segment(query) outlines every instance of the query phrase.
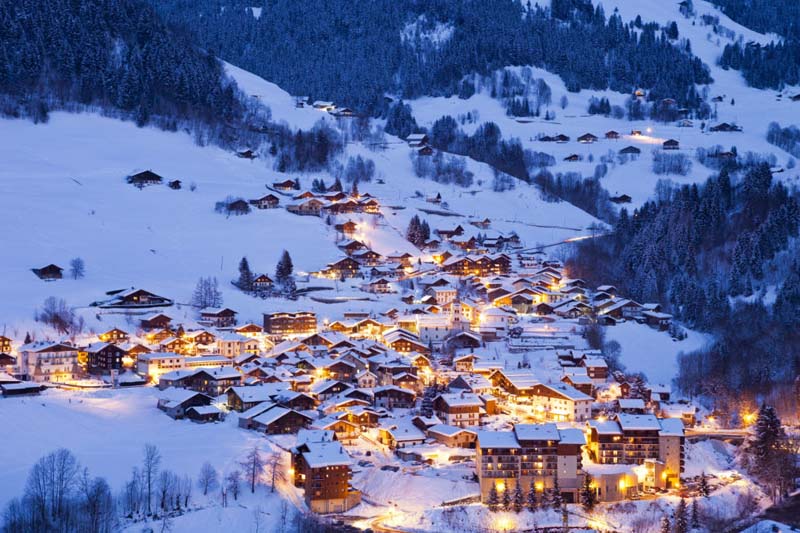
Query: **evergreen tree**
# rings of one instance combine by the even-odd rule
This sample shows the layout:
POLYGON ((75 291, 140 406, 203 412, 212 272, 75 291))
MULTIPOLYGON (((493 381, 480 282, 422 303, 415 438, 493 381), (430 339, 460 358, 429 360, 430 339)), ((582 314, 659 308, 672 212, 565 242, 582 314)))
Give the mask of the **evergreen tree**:
POLYGON ((592 511, 597 502, 597 498, 596 493, 592 486, 592 478, 590 474, 585 474, 580 494, 581 506, 587 511, 592 511))
POLYGON ((520 513, 524 507, 525 499, 522 488, 520 483, 516 483, 513 495, 513 499, 512 503, 514 512, 516 513, 520 513))
POLYGON ((534 512, 537 510, 539 503, 537 497, 535 484, 532 480, 529 489, 527 493, 527 498, 526 505, 527 503, 527 508, 530 512, 534 512))
POLYGON ((510 511, 512 508, 512 504, 511 491, 507 485, 502 492, 502 509, 505 511, 510 511))
POLYGON ((276 266, 275 277, 275 282, 281 286, 286 293, 294 292, 295 286, 293 272, 293 263, 288 251, 284 250, 279 261, 276 266))
POLYGON ((248 292, 252 291, 253 287, 253 283, 254 277, 249 265, 247 258, 243 257, 240 262, 239 267, 239 277, 237 285, 243 292, 248 292))
POLYGON ((682 497, 675 511, 673 533, 689 533, 689 521, 687 505, 685 499, 682 497))
POLYGON ((561 510, 563 505, 563 500, 560 489, 559 485, 558 476, 555 476, 553 482, 553 486, 550 490, 548 501, 549 499, 549 506, 556 510, 561 510))
POLYGON ((497 512, 499 509, 500 500, 499 499, 499 495, 495 484, 494 483, 490 489, 487 501, 487 505, 492 512, 497 512))
POLYGON ((710 494, 710 488, 706 474, 702 471, 699 487, 699 491, 702 496, 708 498, 710 494))
POLYGON ((700 529, 700 523, 699 506, 698 501, 695 497, 692 502, 691 511, 691 525, 692 529, 700 529))
POLYGON ((661 520, 660 529, 660 533, 672 533, 671 528, 671 524, 668 516, 664 515, 661 520))

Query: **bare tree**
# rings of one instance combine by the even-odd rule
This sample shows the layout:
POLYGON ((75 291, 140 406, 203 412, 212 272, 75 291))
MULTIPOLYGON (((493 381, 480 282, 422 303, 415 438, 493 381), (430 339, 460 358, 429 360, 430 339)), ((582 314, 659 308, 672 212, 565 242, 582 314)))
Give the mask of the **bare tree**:
POLYGON ((209 489, 215 489, 219 481, 217 472, 209 462, 206 462, 202 465, 198 479, 198 486, 203 489, 203 494, 207 496, 209 489))
POLYGON ((170 509, 170 504, 174 499, 174 495, 179 492, 179 484, 180 484, 178 476, 170 470, 162 470, 158 477, 158 487, 159 505, 162 511, 166 511, 170 509))
POLYGON ((89 475, 88 469, 84 469, 79 480, 79 489, 81 500, 81 515, 83 522, 81 530, 91 533, 99 533, 112 530, 115 518, 115 511, 114 502, 109 485, 104 478, 99 477, 93 478, 89 475))
POLYGON ((247 454, 244 460, 240 464, 244 472, 245 477, 250 485, 251 489, 251 493, 255 493, 255 488, 261 478, 264 461, 257 444, 256 443, 247 454))
POLYGON ((82 258, 77 257, 70 260, 70 276, 75 280, 83 278, 85 274, 85 264, 82 258))
POLYGON ((146 507, 148 515, 152 512, 151 508, 153 489, 157 474, 160 466, 161 456, 157 447, 151 444, 146 444, 144 448, 144 454, 142 468, 142 473, 144 480, 144 484, 146 491, 146 507))
POLYGON ((280 452, 271 452, 267 457, 265 463, 270 480, 270 484, 271 492, 274 493, 276 488, 276 482, 284 479, 282 467, 282 458, 280 452))
POLYGON ((51 518, 58 522, 63 517, 66 510, 66 504, 76 487, 76 483, 79 471, 79 465, 72 453, 63 448, 51 453, 40 459, 30 471, 26 487, 25 496, 33 506, 32 511, 38 515, 44 524, 51 518))
POLYGON ((235 500, 237 500, 240 491, 241 473, 239 470, 234 470, 227 475, 225 489, 232 494, 235 500))
POLYGON ((183 500, 182 504, 184 508, 188 508, 190 501, 192 493, 193 484, 191 479, 187 474, 181 479, 180 490, 180 495, 183 500))

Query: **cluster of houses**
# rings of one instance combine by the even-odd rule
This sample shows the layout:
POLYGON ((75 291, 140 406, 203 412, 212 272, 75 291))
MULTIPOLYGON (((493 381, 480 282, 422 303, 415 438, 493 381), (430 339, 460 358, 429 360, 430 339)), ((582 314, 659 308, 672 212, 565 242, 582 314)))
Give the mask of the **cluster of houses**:
POLYGON ((361 213, 375 215, 380 215, 380 204, 376 198, 369 193, 352 193, 348 194, 341 191, 322 192, 318 193, 307 191, 292 196, 293 203, 286 205, 287 211, 298 215, 315 216, 338 215, 361 213))
MULTIPOLYGON (((65 342, 32 342, 13 349, 10 339, 0 338, 0 361, 8 376, 18 380, 15 386, 35 388, 100 376, 120 387, 150 383, 159 389, 157 407, 173 418, 205 423, 236 415, 240 428, 272 435, 296 434, 291 473, 295 485, 303 487, 309 507, 316 512, 341 512, 360 502, 360 494, 349 485, 353 467, 346 448, 364 435, 396 452, 399 458, 425 460, 430 446, 452 448, 455 456, 474 457, 482 499, 517 486, 547 492, 557 484, 565 500, 574 502, 585 475, 591 475, 600 500, 611 501, 631 497, 644 488, 677 486, 682 471, 684 422, 690 422, 685 410, 670 402, 668 389, 617 382, 617 400, 608 401, 609 387, 620 379, 610 375, 605 359, 599 353, 562 349, 553 352, 561 370, 559 379, 528 366, 509 367, 502 358, 487 356, 489 346, 509 352, 524 350, 529 336, 522 324, 531 317, 614 324, 630 319, 663 329, 672 319, 655 304, 642 304, 620 296, 612 285, 590 288, 582 280, 568 278, 560 263, 532 254, 473 249, 461 243, 464 227, 435 230, 456 254, 444 250, 431 265, 415 264, 411 254, 392 254, 385 259, 354 238, 339 243, 345 257, 321 272, 341 278, 369 272, 366 289, 379 295, 398 291, 398 304, 381 312, 346 312, 337 320, 321 322, 313 310, 265 313, 260 322, 239 324, 235 309, 203 308, 194 322, 176 325, 164 309, 141 319, 134 331, 112 328, 76 344, 65 342), (401 287, 397 279, 413 278, 413 286, 401 287)), ((141 289, 111 291, 98 307, 167 307, 172 301, 141 289)), ((349 220, 336 227, 346 236, 355 237, 358 225, 349 220)), ((486 228, 489 221, 475 221, 475 227, 486 228)))

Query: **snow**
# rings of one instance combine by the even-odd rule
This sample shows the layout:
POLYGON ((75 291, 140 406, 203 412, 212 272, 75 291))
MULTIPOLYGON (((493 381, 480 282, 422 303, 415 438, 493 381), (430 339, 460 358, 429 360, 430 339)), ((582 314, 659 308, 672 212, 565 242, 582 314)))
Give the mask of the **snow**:
POLYGON ((670 383, 677 374, 678 367, 677 354, 681 352, 688 353, 702 348, 711 339, 708 335, 690 330, 686 330, 687 338, 681 341, 674 341, 668 333, 640 325, 633 321, 629 321, 605 328, 607 341, 613 340, 619 342, 621 349, 620 361, 625 367, 627 372, 643 372, 651 383, 670 383))
POLYGON ((182 475, 196 476, 203 462, 208 461, 220 472, 235 468, 238 460, 257 442, 266 447, 266 442, 258 433, 237 429, 235 415, 221 423, 197 424, 187 420, 175 421, 156 408, 157 402, 165 393, 153 388, 129 388, 120 390, 73 391, 49 390, 36 397, 0 399, 4 427, 3 440, 6 449, 14 451, 14 461, 8 461, 0 471, 0 507, 4 507, 8 500, 22 493, 29 468, 43 455, 62 447, 71 450, 83 466, 88 467, 92 474, 104 476, 116 492, 130 476, 131 469, 139 464, 145 443, 158 446, 163 458, 162 466, 182 475))

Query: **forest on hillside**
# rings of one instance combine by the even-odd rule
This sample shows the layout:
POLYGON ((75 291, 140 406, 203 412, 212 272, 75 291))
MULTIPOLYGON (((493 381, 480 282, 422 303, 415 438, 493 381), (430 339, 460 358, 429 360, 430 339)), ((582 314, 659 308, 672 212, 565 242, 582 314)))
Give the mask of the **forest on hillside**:
POLYGON ((659 197, 631 213, 623 209, 615 224, 613 236, 582 242, 576 254, 568 263, 571 275, 599 282, 611 279, 628 295, 640 302, 657 301, 666 302, 668 311, 691 327, 715 334, 716 341, 704 351, 682 356, 677 384, 686 393, 733 399, 777 392, 784 386, 790 386, 800 371, 800 248, 797 241, 800 218, 800 195, 772 177, 768 163, 754 161, 744 166, 741 158, 727 164, 704 184, 660 188, 659 197))
POLYGON ((166 20, 192 34, 198 44, 227 60, 280 85, 293 94, 328 100, 376 114, 386 113, 386 93, 409 99, 424 95, 469 95, 474 89, 465 77, 474 73, 484 75, 508 65, 540 66, 561 75, 569 89, 608 89, 628 93, 637 88, 646 88, 653 99, 672 98, 684 107, 697 108, 702 100, 695 86, 711 82, 708 68, 692 55, 690 47, 676 35, 674 27, 638 21, 626 23, 617 15, 606 16, 601 6, 594 7, 589 0, 554 0, 548 9, 512 0, 486 2, 481 0, 447 1, 379 0, 355 3, 342 0, 311 0, 300 3, 289 0, 150 0, 166 20))

